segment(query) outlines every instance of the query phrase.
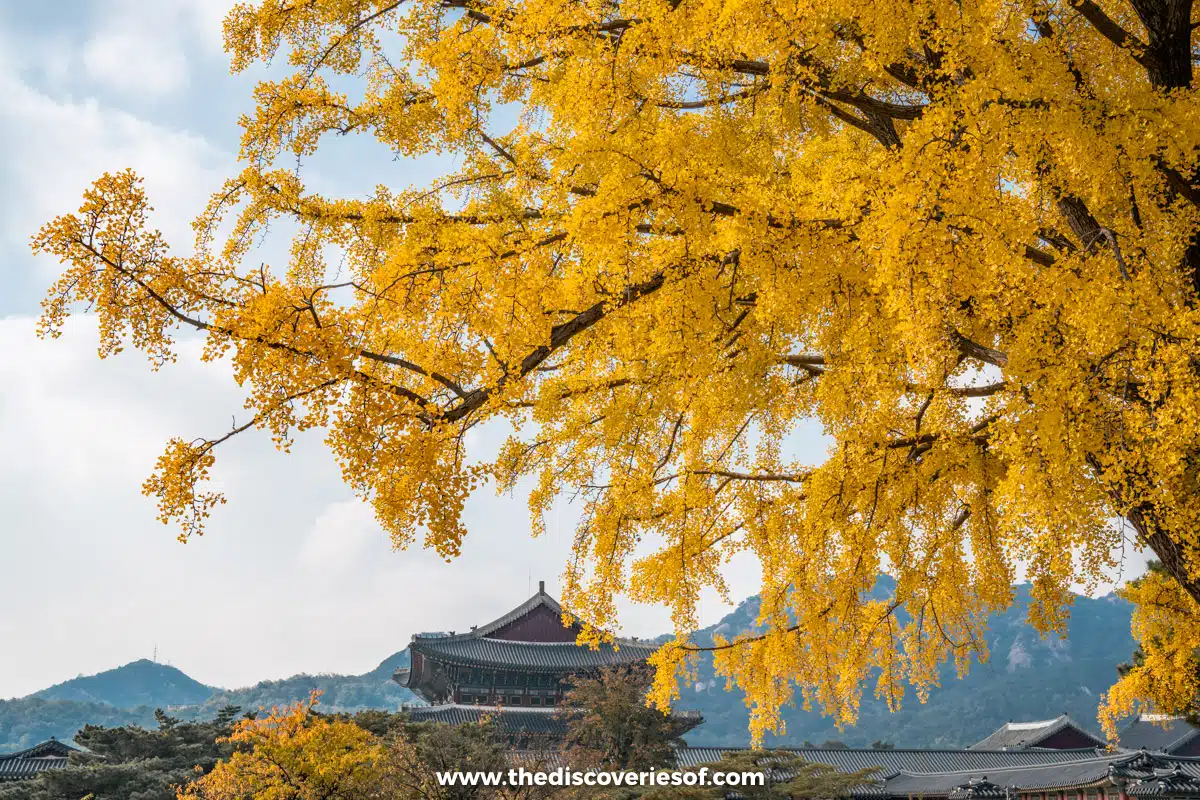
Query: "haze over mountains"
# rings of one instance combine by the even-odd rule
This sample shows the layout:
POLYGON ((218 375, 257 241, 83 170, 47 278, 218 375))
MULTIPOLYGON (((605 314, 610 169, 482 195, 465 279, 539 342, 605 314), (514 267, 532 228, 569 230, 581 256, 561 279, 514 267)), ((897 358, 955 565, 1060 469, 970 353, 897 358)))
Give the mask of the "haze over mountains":
MULTIPOLYGON (((975 664, 966 678, 958 681, 949 665, 943 672, 942 685, 923 706, 910 693, 900 711, 890 714, 881 700, 865 696, 857 726, 841 731, 817 712, 786 709, 786 734, 768 740, 768 744, 791 745, 837 740, 852 746, 866 746, 879 739, 903 747, 962 747, 979 740, 1006 721, 1044 719, 1066 712, 1086 727, 1094 727, 1099 697, 1116 679, 1116 665, 1128 659, 1135 646, 1130 633, 1130 605, 1111 594, 1097 599, 1076 597, 1067 639, 1043 639, 1025 623, 1029 587, 1020 585, 1015 608, 992 619, 988 638, 992 656, 988 664, 975 664)), ((229 703, 248 710, 290 703, 307 697, 312 690, 322 690, 321 707, 326 710, 395 709, 416 699, 390 679, 396 668, 409 664, 405 649, 390 656, 363 675, 299 675, 235 690, 206 686, 174 667, 143 659, 96 675, 69 680, 23 698, 0 701, 0 753, 20 749, 51 737, 70 739, 83 724, 155 726, 153 709, 159 707, 181 718, 207 718, 229 703)), ((691 745, 741 745, 746 743, 748 712, 739 691, 725 691, 725 682, 714 674, 710 662, 704 662, 697 681, 684 689, 679 707, 701 711, 706 722, 686 737, 691 745)), ((716 625, 697 633, 698 642, 708 643, 716 632, 729 636, 753 627, 759 601, 752 596, 716 625)), ((887 579, 881 579, 880 592, 889 590, 887 579)))

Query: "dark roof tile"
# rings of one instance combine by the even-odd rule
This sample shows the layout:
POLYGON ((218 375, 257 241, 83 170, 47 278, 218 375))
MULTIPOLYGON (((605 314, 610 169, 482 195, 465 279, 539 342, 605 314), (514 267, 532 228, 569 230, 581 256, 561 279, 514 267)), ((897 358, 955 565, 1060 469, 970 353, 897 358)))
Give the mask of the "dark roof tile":
POLYGON ((1053 719, 1029 722, 1009 722, 978 743, 972 745, 970 749, 995 750, 1037 747, 1039 743, 1067 728, 1072 728, 1094 741, 1098 745, 1103 745, 1105 741, 1086 730, 1067 715, 1063 714, 1053 719))
MULTIPOLYGON (((1098 758, 1098 751, 1094 749, 1076 750, 1013 750, 1009 751, 961 750, 884 749, 780 748, 812 762, 828 764, 848 773, 875 767, 881 768, 881 775, 895 774, 903 771, 922 773, 992 770, 1008 767, 1058 763, 1098 758)), ((681 766, 694 766, 699 764, 719 761, 725 752, 737 752, 741 748, 689 748, 680 752, 681 766)))
POLYGON ((1140 715, 1127 725, 1119 734, 1119 742, 1122 747, 1129 749, 1142 749, 1170 753, 1182 747, 1200 734, 1200 729, 1195 728, 1182 718, 1163 715, 1140 715))
POLYGON ((508 733, 529 733, 565 736, 567 729, 566 721, 555 713, 556 708, 497 708, 493 706, 477 706, 457 704, 439 705, 404 708, 412 722, 439 722, 452 725, 482 722, 486 718, 491 718, 501 732, 508 733))
POLYGON ((596 649, 571 643, 535 643, 483 638, 465 638, 456 636, 445 638, 417 638, 411 643, 412 650, 432 660, 472 667, 527 670, 531 671, 554 672, 576 669, 582 670, 644 661, 658 649, 654 645, 620 641, 616 644, 602 644, 596 649))
POLYGON ((52 739, 29 748, 13 753, 0 755, 0 781, 22 780, 32 777, 40 772, 51 769, 60 769, 67 765, 70 753, 75 752, 76 748, 57 740, 52 739))

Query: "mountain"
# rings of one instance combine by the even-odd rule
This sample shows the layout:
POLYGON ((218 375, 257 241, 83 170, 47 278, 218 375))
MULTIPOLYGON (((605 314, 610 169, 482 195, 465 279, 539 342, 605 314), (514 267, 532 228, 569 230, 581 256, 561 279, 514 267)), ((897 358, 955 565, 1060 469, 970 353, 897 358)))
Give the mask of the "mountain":
POLYGON ((60 683, 30 695, 39 699, 106 704, 119 708, 132 708, 145 705, 163 707, 200 704, 209 699, 216 690, 194 680, 177 668, 143 659, 91 676, 83 676, 60 683))
MULTIPOLYGON (((939 686, 924 705, 909 690, 899 710, 893 713, 866 687, 857 724, 842 731, 817 712, 793 708, 785 709, 786 734, 768 737, 767 745, 789 746, 835 740, 851 746, 867 746, 879 739, 904 747, 963 747, 980 740, 1008 720, 1040 720, 1066 712, 1083 725, 1098 730, 1097 709, 1100 697, 1117 679, 1116 665, 1128 659, 1136 646, 1130 632, 1131 605, 1111 594, 1100 598, 1075 597, 1067 638, 1043 638, 1026 623, 1030 595, 1028 585, 1017 586, 1014 607, 991 618, 987 637, 991 656, 986 664, 973 663, 966 677, 959 680, 951 664, 943 669, 939 686)), ((701 663, 697 680, 683 692, 679 707, 701 711, 706 722, 686 736, 692 745, 737 745, 746 742, 748 715, 742 691, 724 691, 725 680, 715 674, 709 658, 701 663)), ((697 633, 700 644, 711 644, 713 633, 729 637, 753 628, 759 605, 757 597, 748 599, 716 625, 697 633)), ((879 589, 886 593, 889 588, 885 578, 879 589)))
POLYGON ((410 664, 407 649, 392 655, 364 675, 299 675, 232 690, 205 686, 175 668, 142 659, 96 675, 72 679, 19 699, 0 700, 0 753, 19 750, 52 737, 69 740, 85 723, 110 727, 125 725, 155 726, 154 708, 161 708, 182 719, 209 719, 228 703, 249 710, 286 705, 305 699, 314 691, 321 691, 320 703, 322 710, 351 712, 371 708, 394 710, 416 697, 390 679, 396 668, 410 664))
POLYGON ((86 724, 114 727, 129 725, 153 727, 155 723, 153 709, 145 706, 132 709, 121 709, 107 704, 68 700, 48 700, 31 696, 23 698, 0 701, 0 754, 25 749, 53 737, 68 741, 86 724))
POLYGON ((323 710, 352 712, 369 708, 395 710, 402 705, 415 702, 415 695, 391 680, 396 668, 409 665, 409 655, 406 649, 389 657, 374 669, 361 675, 347 676, 328 674, 295 676, 282 680, 261 682, 251 687, 235 690, 218 690, 198 709, 188 709, 189 714, 201 716, 214 714, 222 705, 231 704, 247 709, 264 708, 292 703, 307 698, 312 691, 321 691, 320 705, 323 710))
MULTIPOLYGON (((963 747, 979 740, 1006 721, 1046 719, 1066 711, 1080 723, 1094 728, 1099 697, 1117 679, 1116 665, 1128 659, 1136 646, 1130 634, 1131 605, 1113 595, 1097 598, 1075 597, 1067 638, 1041 638, 1026 622, 1030 587, 1018 585, 1013 608, 991 619, 987 636, 992 659, 986 664, 972 664, 967 676, 960 681, 949 664, 943 671, 941 685, 922 706, 910 691, 899 711, 892 713, 866 689, 856 726, 841 731, 816 711, 785 709, 786 734, 768 738, 768 745, 796 745, 837 740, 851 746, 867 746, 878 739, 909 747, 963 747)), ((248 710, 288 704, 307 698, 312 690, 322 691, 321 708, 332 711, 355 711, 370 708, 395 710, 415 697, 390 679, 396 668, 409 665, 409 652, 403 649, 362 675, 300 675, 234 690, 203 686, 175 668, 141 660, 94 676, 76 678, 21 699, 0 702, 0 753, 17 750, 51 737, 70 739, 83 724, 154 726, 153 709, 161 706, 174 716, 189 719, 211 718, 223 705, 234 704, 248 710)), ((710 659, 701 662, 697 679, 683 691, 679 707, 701 711, 706 721, 686 737, 691 745, 745 745, 749 715, 740 690, 725 691, 725 680, 715 675, 710 659)), ((698 643, 710 644, 715 633, 729 637, 754 628, 760 600, 752 596, 715 625, 696 633, 698 643)), ((886 594, 891 589, 888 578, 881 578, 877 591, 886 594)))

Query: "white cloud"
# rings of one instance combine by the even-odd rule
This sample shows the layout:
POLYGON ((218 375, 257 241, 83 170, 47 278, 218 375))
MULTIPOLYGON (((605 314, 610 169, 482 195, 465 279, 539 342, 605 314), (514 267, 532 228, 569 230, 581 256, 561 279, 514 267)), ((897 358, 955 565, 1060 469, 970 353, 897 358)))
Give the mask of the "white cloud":
POLYGON ((147 48, 145 36, 138 31, 106 26, 105 30, 96 33, 85 43, 82 53, 82 63, 90 79, 104 82, 116 89, 127 92, 143 92, 155 95, 163 95, 186 87, 188 75, 187 60, 183 52, 167 43, 159 43, 147 48))
POLYGON ((0 111, 0 146, 6 154, 4 169, 9 186, 2 231, 6 244, 21 244, 45 220, 78 207, 83 190, 102 173, 132 167, 145 178, 147 190, 158 213, 156 221, 168 236, 190 242, 189 221, 220 182, 223 169, 233 160, 197 136, 153 124, 126 112, 101 106, 95 99, 58 100, 28 86, 12 73, 0 73, 0 89, 7 99, 0 111))
POLYGON ((362 569, 369 565, 368 555, 386 552, 388 548, 386 535, 382 531, 376 521, 371 507, 362 501, 355 499, 332 504, 316 519, 303 544, 300 554, 300 561, 306 566, 314 570, 343 572, 356 568, 362 569))
POLYGON ((194 60, 221 52, 221 22, 231 3, 225 0, 110 0, 100 7, 97 26, 82 47, 80 58, 88 80, 127 94, 163 96, 188 88, 194 60))

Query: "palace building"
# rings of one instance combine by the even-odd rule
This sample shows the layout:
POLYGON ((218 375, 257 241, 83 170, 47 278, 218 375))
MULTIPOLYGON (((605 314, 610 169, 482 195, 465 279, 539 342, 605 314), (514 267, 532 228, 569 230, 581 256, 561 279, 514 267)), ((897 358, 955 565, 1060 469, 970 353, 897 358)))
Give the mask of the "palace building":
MULTIPOLYGON (((499 732, 519 749, 554 748, 566 733, 566 721, 555 711, 576 676, 593 674, 608 666, 642 667, 658 647, 652 643, 618 638, 594 648, 576 644, 581 625, 564 626, 562 606, 545 592, 544 582, 539 582, 538 592, 522 604, 489 623, 462 633, 413 635, 410 645, 410 667, 399 669, 392 678, 431 705, 405 708, 412 720, 461 724, 480 721, 485 716, 493 719, 499 732)), ((681 734, 703 721, 694 711, 674 713, 681 734)))
POLYGON ((492 622, 463 633, 414 635, 410 645, 411 667, 398 670, 393 679, 431 704, 446 704, 539 708, 553 707, 559 703, 573 676, 593 672, 604 667, 643 664, 657 648, 654 644, 619 638, 596 649, 575 644, 581 626, 563 627, 563 608, 545 592, 544 582, 539 582, 538 594, 492 622))

